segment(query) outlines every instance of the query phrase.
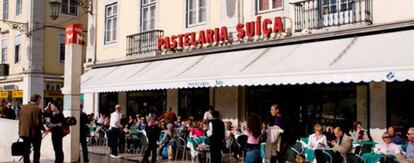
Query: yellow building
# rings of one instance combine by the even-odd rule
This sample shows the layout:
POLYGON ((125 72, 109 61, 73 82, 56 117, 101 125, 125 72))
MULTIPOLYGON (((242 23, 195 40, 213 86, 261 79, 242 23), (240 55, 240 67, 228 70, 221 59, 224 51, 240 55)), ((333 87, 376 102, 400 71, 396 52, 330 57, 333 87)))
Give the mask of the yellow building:
POLYGON ((62 1, 61 14, 56 20, 52 20, 49 16, 50 11, 49 6, 49 0, 38 0, 34 1, 18 0, 1 0, 0 11, 1 11, 0 34, 0 38, 2 43, 1 56, 1 65, 0 88, 2 101, 6 100, 12 102, 16 105, 27 103, 34 92, 43 96, 46 102, 51 100, 55 100, 61 104, 62 100, 62 95, 60 90, 63 86, 63 78, 65 54, 64 35, 64 30, 66 25, 76 23, 84 24, 84 31, 86 34, 88 12, 77 5, 75 0, 70 0, 62 1))
MULTIPOLYGON (((400 82, 414 80, 412 47, 408 42, 414 42, 414 9, 414 1, 410 0, 393 1, 385 0, 222 0, 145 0, 138 1, 112 0, 102 1, 94 0, 93 15, 89 17, 89 37, 88 41, 86 71, 82 78, 82 91, 85 97, 85 108, 92 112, 110 113, 116 103, 122 104, 127 114, 143 113, 150 106, 157 106, 161 111, 170 107, 184 117, 193 116, 199 119, 209 105, 215 106, 222 114, 223 118, 237 124, 245 119, 248 114, 255 112, 265 117, 272 103, 279 103, 285 110, 285 114, 295 120, 294 125, 319 123, 351 126, 353 121, 360 121, 373 132, 377 129, 382 130, 388 125, 400 125, 402 119, 406 120, 404 108, 409 106, 409 99, 402 98, 401 94, 413 96, 414 82, 400 82), (218 41, 220 35, 211 34, 211 31, 222 34, 222 40, 218 41), (208 37, 216 41, 208 42, 208 37)), ((408 121, 411 126, 414 122, 408 121)))

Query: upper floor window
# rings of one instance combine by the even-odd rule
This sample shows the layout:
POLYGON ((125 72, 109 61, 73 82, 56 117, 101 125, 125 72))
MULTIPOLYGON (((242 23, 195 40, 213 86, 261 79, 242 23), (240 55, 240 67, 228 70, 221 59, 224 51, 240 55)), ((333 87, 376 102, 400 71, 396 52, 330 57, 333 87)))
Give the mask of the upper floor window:
POLYGON ((186 0, 186 26, 188 27, 192 27, 190 26, 201 24, 206 22, 206 0, 186 0))
POLYGON ((8 49, 8 39, 3 39, 2 42, 1 57, 1 63, 5 64, 6 62, 7 64, 8 49))
POLYGON ((23 0, 16 0, 16 16, 21 14, 22 12, 22 6, 23 0))
POLYGON ((65 38, 64 33, 60 33, 59 36, 59 63, 64 63, 65 61, 65 38))
POLYGON ((71 15, 75 15, 76 17, 77 13, 77 7, 76 0, 62 0, 61 5, 62 9, 61 7, 61 13, 64 14, 71 15))
POLYGON ((9 0, 3 0, 3 20, 7 20, 8 19, 9 11, 9 0))
POLYGON ((17 35, 15 38, 15 58, 14 63, 19 63, 21 59, 21 44, 22 40, 21 35, 17 35))
POLYGON ((142 1, 141 10, 141 32, 143 32, 153 30, 155 29, 155 22, 156 4, 156 0, 144 0, 142 1))
POLYGON ((269 11, 275 10, 283 8, 283 0, 256 0, 257 9, 257 13, 259 13, 269 11))
POLYGON ((107 5, 105 8, 105 43, 109 43, 116 42, 116 38, 117 22, 117 12, 118 8, 117 7, 117 3, 112 3, 114 4, 107 5))

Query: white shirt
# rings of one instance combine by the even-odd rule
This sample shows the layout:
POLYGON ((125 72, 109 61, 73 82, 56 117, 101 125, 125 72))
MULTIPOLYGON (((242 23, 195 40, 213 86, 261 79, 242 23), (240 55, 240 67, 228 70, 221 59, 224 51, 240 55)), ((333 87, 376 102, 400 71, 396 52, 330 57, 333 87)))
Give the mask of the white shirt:
POLYGON ((391 142, 390 144, 386 144, 383 142, 381 143, 376 145, 375 148, 376 153, 380 154, 391 155, 399 154, 401 153, 401 149, 400 146, 391 142))
POLYGON ((203 119, 206 120, 211 120, 212 118, 212 116, 209 111, 206 111, 204 114, 204 115, 203 119))
POLYGON ((110 120, 110 128, 120 128, 122 127, 120 123, 120 115, 119 113, 115 111, 116 112, 111 113, 110 120))
POLYGON ((315 135, 317 134, 311 134, 309 137, 308 143, 308 147, 314 149, 319 149, 327 147, 327 139, 325 135, 321 134, 318 136, 315 135))

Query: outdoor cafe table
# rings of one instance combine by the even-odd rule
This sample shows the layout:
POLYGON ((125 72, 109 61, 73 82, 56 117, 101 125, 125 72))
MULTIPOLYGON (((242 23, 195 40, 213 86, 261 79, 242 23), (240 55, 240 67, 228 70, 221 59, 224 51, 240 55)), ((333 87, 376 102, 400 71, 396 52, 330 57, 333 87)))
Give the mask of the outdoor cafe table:
POLYGON ((364 153, 362 156, 363 159, 368 163, 375 163, 380 161, 381 159, 386 158, 386 160, 393 160, 391 161, 385 161, 388 162, 394 162, 395 158, 396 157, 392 155, 376 154, 368 153, 364 153))

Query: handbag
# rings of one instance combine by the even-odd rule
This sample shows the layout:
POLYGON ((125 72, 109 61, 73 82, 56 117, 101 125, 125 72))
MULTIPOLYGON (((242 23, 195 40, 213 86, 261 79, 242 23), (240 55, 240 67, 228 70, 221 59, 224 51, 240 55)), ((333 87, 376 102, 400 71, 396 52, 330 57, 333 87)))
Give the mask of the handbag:
POLYGON ((69 134, 70 133, 70 129, 69 126, 66 126, 62 128, 63 137, 69 134))
POLYGON ((23 156, 24 152, 24 142, 21 142, 19 137, 18 140, 16 142, 12 143, 11 150, 12 157, 13 156, 23 156))
POLYGON ((164 146, 162 152, 162 159, 168 159, 168 146, 164 146))

